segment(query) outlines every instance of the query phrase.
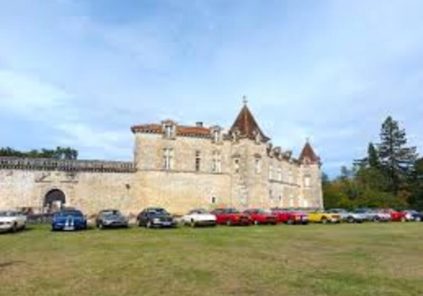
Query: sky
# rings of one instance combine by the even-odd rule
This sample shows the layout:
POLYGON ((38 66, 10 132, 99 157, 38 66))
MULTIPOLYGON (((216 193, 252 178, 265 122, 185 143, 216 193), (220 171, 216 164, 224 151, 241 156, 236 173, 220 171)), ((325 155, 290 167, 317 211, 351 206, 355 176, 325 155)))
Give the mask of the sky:
POLYGON ((330 1, 316 0, 293 1, 207 0, 202 1, 128 0, 124 1, 100 0, 16 0, 0 2, 0 147, 8 146, 22 150, 45 147, 68 146, 78 149, 81 159, 131 160, 133 155, 133 136, 130 131, 131 125, 157 122, 170 118, 181 124, 192 124, 201 120, 207 125, 230 127, 242 106, 242 96, 247 95, 249 106, 265 134, 272 138, 272 144, 294 152, 297 157, 307 137, 323 161, 323 171, 335 177, 342 165, 351 165, 353 160, 364 156, 369 142, 378 142, 381 123, 390 114, 407 131, 409 143, 423 153, 423 0, 330 1))

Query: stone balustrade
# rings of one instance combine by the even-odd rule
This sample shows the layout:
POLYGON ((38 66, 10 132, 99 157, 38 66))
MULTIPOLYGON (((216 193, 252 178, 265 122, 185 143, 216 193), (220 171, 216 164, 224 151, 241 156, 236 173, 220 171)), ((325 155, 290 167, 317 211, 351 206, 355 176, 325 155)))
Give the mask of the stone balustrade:
POLYGON ((78 172, 101 172, 130 173, 135 172, 135 168, 133 162, 111 161, 89 160, 64 160, 41 158, 31 158, 9 157, 0 157, 0 169, 27 170, 61 171, 78 172))

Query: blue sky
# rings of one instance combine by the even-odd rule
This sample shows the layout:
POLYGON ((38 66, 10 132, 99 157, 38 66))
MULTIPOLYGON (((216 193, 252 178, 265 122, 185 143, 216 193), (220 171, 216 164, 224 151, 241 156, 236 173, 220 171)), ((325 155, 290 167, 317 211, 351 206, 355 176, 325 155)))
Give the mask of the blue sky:
POLYGON ((242 105, 242 96, 247 95, 250 107, 265 133, 271 137, 274 144, 293 151, 297 155, 308 136, 325 163, 323 169, 331 175, 337 174, 341 165, 350 165, 353 159, 363 156, 369 141, 377 141, 381 122, 390 114, 407 130, 410 144, 417 146, 421 154, 423 146, 422 124, 423 102, 423 1, 251 1, 247 0, 171 1, 126 1, 18 0, 0 2, 0 145, 23 149, 69 145, 78 149, 82 158, 131 160, 134 142, 129 128, 132 124, 157 122, 168 117, 186 125, 198 121, 230 127, 242 105))

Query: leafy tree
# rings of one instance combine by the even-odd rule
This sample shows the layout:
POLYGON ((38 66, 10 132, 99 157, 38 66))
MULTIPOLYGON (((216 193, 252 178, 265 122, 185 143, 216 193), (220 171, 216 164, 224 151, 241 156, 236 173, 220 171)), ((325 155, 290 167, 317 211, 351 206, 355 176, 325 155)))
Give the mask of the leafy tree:
POLYGON ((34 149, 27 152, 18 151, 9 147, 0 148, 0 156, 15 157, 41 158, 46 158, 61 159, 72 160, 77 159, 78 155, 78 151, 69 147, 58 147, 54 150, 48 149, 42 148, 44 149, 38 150, 34 149))

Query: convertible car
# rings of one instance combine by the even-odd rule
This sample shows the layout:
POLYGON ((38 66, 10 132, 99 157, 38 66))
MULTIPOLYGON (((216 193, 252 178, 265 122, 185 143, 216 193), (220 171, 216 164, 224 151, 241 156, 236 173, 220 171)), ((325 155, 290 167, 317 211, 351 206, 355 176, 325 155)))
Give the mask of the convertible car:
POLYGON ((284 223, 292 225, 293 224, 298 224, 305 225, 309 222, 307 214, 301 211, 293 210, 289 210, 278 208, 271 208, 272 212, 277 218, 277 222, 280 223, 284 223))
POLYGON ((85 217, 80 210, 73 209, 64 209, 58 212, 53 215, 51 227, 52 227, 52 231, 62 230, 66 231, 83 230, 87 229, 87 221, 85 217))
POLYGON ((248 226, 252 223, 250 218, 249 215, 244 214, 233 208, 218 208, 214 210, 211 213, 215 215, 217 219, 217 224, 225 224, 229 226, 234 225, 239 225, 248 226))
POLYGON ((182 223, 185 225, 190 225, 191 227, 202 226, 215 226, 216 224, 216 216, 210 213, 203 209, 194 209, 190 211, 187 214, 182 217, 182 223))
POLYGON ((310 222, 326 224, 329 223, 339 223, 341 222, 341 218, 339 214, 330 213, 326 212, 317 211, 315 212, 311 212, 308 214, 308 218, 310 222))
POLYGON ((277 223, 277 217, 269 211, 268 211, 261 209, 248 209, 244 211, 244 215, 245 214, 249 215, 250 219, 255 225, 266 224, 276 225, 277 223))
POLYGON ((96 221, 96 225, 99 229, 110 228, 115 228, 122 227, 127 228, 128 226, 128 219, 124 216, 122 214, 119 210, 113 209, 110 209, 106 210, 102 210, 97 216, 96 221))

